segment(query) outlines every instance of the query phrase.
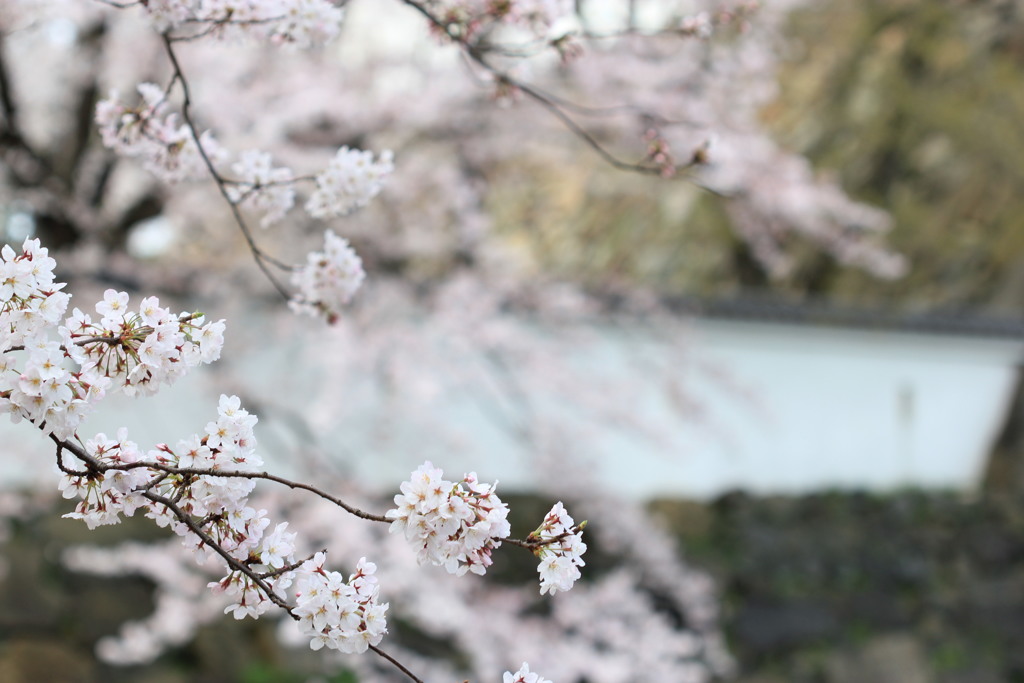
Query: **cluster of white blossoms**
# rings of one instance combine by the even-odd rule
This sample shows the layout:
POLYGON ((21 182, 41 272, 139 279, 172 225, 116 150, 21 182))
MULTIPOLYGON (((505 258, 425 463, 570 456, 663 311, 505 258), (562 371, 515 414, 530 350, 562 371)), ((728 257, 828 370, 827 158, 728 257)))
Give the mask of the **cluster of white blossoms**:
POLYGON ((35 337, 49 325, 57 324, 66 309, 70 296, 62 291, 65 283, 55 283, 53 271, 56 261, 48 256, 48 250, 40 246, 39 240, 28 240, 24 242, 21 255, 8 245, 4 245, 0 254, 0 328, 3 332, 0 342, 0 353, 35 337))
MULTIPOLYGON (((179 510, 194 520, 199 520, 204 533, 219 549, 250 568, 262 572, 261 585, 249 575, 236 569, 230 571, 219 581, 208 584, 214 591, 224 593, 234 601, 225 609, 237 619, 260 616, 274 606, 268 591, 283 600, 285 591, 292 583, 294 576, 290 571, 277 571, 294 562, 295 534, 287 530, 288 523, 277 524, 272 533, 265 533, 271 523, 266 510, 252 508, 247 501, 255 483, 241 474, 259 471, 264 462, 257 453, 254 429, 258 418, 241 408, 238 397, 221 395, 218 406, 218 418, 206 425, 203 435, 194 435, 178 442, 175 449, 160 445, 150 453, 150 459, 184 471, 165 475, 153 489, 164 498, 174 501, 179 510), (219 476, 218 472, 230 473, 234 476, 219 476)), ((168 507, 154 506, 148 514, 160 525, 166 525, 183 538, 184 545, 192 550, 198 561, 203 561, 213 549, 168 507)))
POLYGON ((188 536, 191 530, 167 508, 156 506, 142 495, 144 488, 170 500, 185 514, 210 519, 204 531, 237 559, 247 560, 252 549, 258 547, 264 529, 269 523, 264 514, 246 506, 246 498, 255 485, 251 479, 236 476, 226 477, 216 476, 216 471, 257 472, 263 461, 255 452, 256 443, 253 431, 257 418, 240 408, 238 397, 221 396, 218 408, 218 420, 208 423, 203 436, 195 435, 179 441, 175 449, 162 443, 144 456, 137 445, 127 439, 127 431, 121 428, 114 440, 100 433, 85 443, 85 451, 104 471, 77 471, 72 464, 64 467, 60 487, 65 498, 80 498, 79 506, 68 517, 82 519, 90 527, 120 522, 119 515, 132 516, 139 506, 151 506, 146 514, 162 526, 171 526, 179 535, 188 536), (148 467, 148 462, 171 470, 148 467), (175 473, 178 468, 191 473, 175 473), (200 476, 195 471, 210 472, 200 476))
POLYGON ((97 321, 76 307, 60 331, 69 357, 81 366, 80 380, 89 384, 107 382, 128 395, 153 395, 160 385, 172 383, 196 366, 218 360, 224 343, 225 320, 206 323, 202 315, 175 313, 160 306, 158 297, 143 298, 137 311, 129 310, 129 294, 108 288, 94 309, 101 318, 97 321))
POLYGON ((428 460, 413 473, 410 481, 401 483, 400 492, 393 500, 398 507, 387 512, 386 517, 392 521, 390 532, 404 532, 406 537, 418 550, 417 558, 420 564, 428 563, 444 567, 450 573, 462 575, 469 571, 481 576, 492 563, 491 554, 511 532, 507 518, 508 508, 494 492, 496 485, 480 483, 474 473, 467 474, 461 482, 455 483, 443 479, 443 471, 434 467, 428 460))
POLYGON ((328 0, 149 0, 142 3, 151 22, 158 31, 165 33, 186 25, 198 27, 196 33, 223 38, 251 37, 281 44, 288 44, 303 48, 326 43, 338 35, 344 12, 328 0))
MULTIPOLYGON (((166 93, 153 83, 138 84, 141 102, 132 108, 119 100, 116 93, 97 104, 94 116, 103 144, 123 157, 138 159, 146 169, 162 180, 173 183, 200 178, 210 172, 188 125, 179 125, 176 113, 166 113, 167 103, 166 93)), ((382 190, 384 180, 394 169, 392 152, 382 151, 375 162, 373 152, 342 146, 323 171, 315 176, 316 188, 304 206, 311 216, 321 219, 344 215, 364 206, 382 190)), ((288 167, 273 167, 270 154, 257 150, 246 150, 230 167, 238 177, 226 187, 231 200, 262 212, 261 224, 265 227, 280 220, 295 204, 294 173, 288 167)), ((217 142, 209 130, 199 134, 203 152, 215 168, 225 164, 230 155, 217 142)))
MULTIPOLYGON (((248 574, 237 570, 231 570, 220 580, 207 584, 216 593, 222 593, 233 600, 224 610, 236 619, 248 617, 257 618, 275 606, 268 592, 283 603, 296 575, 294 570, 297 533, 289 531, 287 522, 277 524, 272 532, 264 533, 271 523, 266 510, 256 510, 246 504, 247 499, 241 496, 232 509, 224 508, 222 512, 209 514, 212 521, 205 530, 218 545, 257 574, 258 581, 248 574)), ((181 525, 173 528, 184 537, 184 544, 198 551, 201 559, 207 551, 196 536, 181 525)))
MULTIPOLYGON (((221 395, 215 418, 198 434, 144 452, 121 427, 113 438, 101 433, 83 442, 75 431, 85 410, 110 391, 149 395, 198 364, 218 359, 223 343, 224 321, 204 323, 200 314, 173 314, 154 297, 143 299, 137 311, 130 309, 128 294, 109 289, 95 307, 97 320, 77 309, 61 324, 70 299, 53 277, 54 261, 36 240, 26 240, 20 255, 7 245, 0 252, 0 406, 16 420, 26 417, 62 441, 58 449, 59 489, 65 498, 78 500, 74 511, 65 516, 83 521, 89 528, 116 523, 137 512, 174 532, 199 563, 218 556, 226 563, 226 574, 208 587, 231 600, 225 610, 236 618, 258 617, 276 606, 293 614, 314 650, 325 648, 358 654, 379 643, 387 632, 387 603, 380 603, 375 564, 361 559, 350 577, 325 569, 323 551, 306 560, 296 560, 297 536, 286 523, 273 524, 266 510, 249 505, 256 478, 265 478, 254 432, 257 417, 244 410, 238 397, 221 395)), ((385 514, 393 532, 401 530, 418 549, 418 562, 443 566, 452 574, 485 573, 493 552, 509 535, 508 508, 495 494, 495 485, 480 483, 472 472, 457 482, 446 481, 441 470, 426 462, 402 485, 396 508, 385 514)), ((568 589, 576 579, 584 550, 579 530, 558 503, 527 543, 542 559, 542 592, 568 589)), ((524 667, 511 680, 521 683, 547 683, 524 667)), ((346 243, 328 232, 329 255, 334 260, 346 243)))
POLYGON ((232 599, 224 611, 237 618, 258 617, 277 605, 292 610, 314 650, 326 647, 357 654, 380 642, 386 631, 386 604, 379 604, 375 564, 362 559, 347 583, 340 574, 324 570, 324 552, 304 562, 295 561, 296 533, 288 530, 288 522, 278 524, 268 533, 271 523, 266 510, 257 510, 247 503, 255 481, 244 474, 258 472, 263 463, 255 451, 256 441, 253 430, 258 418, 241 408, 238 397, 220 396, 217 420, 208 423, 202 435, 197 434, 178 442, 175 448, 162 443, 144 456, 136 444, 128 440, 126 429, 120 429, 115 440, 100 434, 86 442, 85 451, 98 467, 80 472, 62 460, 63 475, 59 487, 65 498, 79 498, 75 511, 64 516, 83 520, 90 528, 115 523, 141 509, 160 526, 172 529, 201 563, 215 550, 236 560, 221 580, 209 583, 211 589, 232 599), (287 590, 295 583, 297 599, 293 608, 287 604, 287 590))
POLYGON ((315 177, 317 189, 306 203, 306 209, 313 217, 322 218, 345 215, 356 209, 364 206, 382 190, 384 178, 394 170, 393 155, 390 150, 383 151, 375 162, 372 152, 343 146, 338 151, 325 170, 315 177))
MULTIPOLYGON (((385 177, 393 171, 392 154, 386 149, 375 162, 373 152, 342 147, 331 160, 326 169, 314 177, 316 189, 305 204, 305 208, 312 217, 323 219, 344 215, 364 206, 381 191, 385 177)), ((247 205, 262 213, 261 226, 266 227, 282 219, 295 204, 294 173, 288 167, 273 167, 270 154, 257 150, 248 150, 231 167, 237 178, 226 188, 231 200, 240 205, 247 205)))
POLYGON ((261 226, 266 227, 281 220, 295 204, 295 191, 292 185, 294 175, 290 168, 284 167, 272 167, 271 154, 255 150, 248 150, 240 155, 240 159, 232 165, 232 170, 238 177, 238 184, 228 187, 229 195, 233 201, 241 205, 248 205, 262 213, 261 226))
POLYGON ((0 252, 0 365, 0 412, 9 414, 16 422, 24 416, 38 422, 56 423, 55 428, 63 421, 60 416, 76 399, 75 392, 69 385, 72 379, 63 367, 64 353, 57 343, 49 341, 48 330, 58 324, 66 309, 70 296, 60 290, 66 285, 54 282, 53 270, 55 262, 37 240, 26 240, 21 254, 17 254, 8 244, 0 252), (17 365, 15 352, 25 350, 27 357, 20 369, 17 365))
POLYGON ((336 321, 343 307, 349 302, 361 285, 365 277, 362 261, 346 240, 337 236, 332 230, 326 230, 324 250, 308 253, 306 265, 292 274, 292 284, 298 289, 289 304, 297 312, 324 316, 332 323, 336 321))
POLYGON ((528 664, 524 662, 519 670, 515 673, 505 672, 503 676, 503 683, 552 683, 552 681, 543 678, 538 674, 534 672, 530 672, 528 664))
MULTIPOLYGON (((281 220, 295 204, 295 175, 290 168, 273 166, 270 154, 257 150, 244 151, 230 167, 237 177, 230 180, 220 177, 217 167, 225 164, 229 155, 206 130, 200 137, 203 152, 214 168, 209 169, 187 125, 177 126, 175 114, 164 115, 166 100, 164 91, 152 84, 141 84, 137 87, 142 97, 142 103, 132 109, 113 97, 97 104, 95 118, 104 144, 123 156, 141 160, 143 166, 159 178, 172 182, 195 178, 212 171, 234 204, 251 208, 262 214, 260 221, 263 228, 281 220)), ((346 241, 327 230, 324 251, 309 253, 305 266, 295 271, 291 283, 298 289, 290 302, 294 311, 322 316, 333 322, 358 289, 365 277, 362 262, 346 241)), ((306 211, 318 219, 346 214, 365 205, 382 190, 384 178, 393 170, 391 151, 383 151, 375 162, 373 152, 341 147, 323 172, 315 176, 316 189, 305 204, 306 211)))
POLYGON ((245 559, 260 540, 262 531, 254 537, 250 535, 243 539, 241 535, 247 528, 265 528, 270 522, 263 522, 265 514, 247 507, 247 497, 254 487, 252 479, 235 476, 217 476, 218 472, 246 473, 259 471, 264 463, 256 451, 254 428, 259 419, 240 407, 239 397, 221 395, 218 405, 218 418, 207 424, 202 435, 196 434, 178 441, 174 449, 163 443, 149 454, 153 461, 180 469, 208 473, 198 477, 191 474, 168 474, 155 489, 174 499, 179 508, 191 515, 203 518, 212 515, 222 515, 211 528, 211 536, 223 541, 221 545, 239 559, 245 559))
POLYGON ((557 502, 546 516, 540 527, 530 534, 529 540, 537 542, 539 546, 534 552, 540 559, 538 570, 540 577, 540 594, 568 591, 581 576, 579 568, 585 565, 582 556, 588 548, 582 539, 582 532, 585 522, 577 526, 565 510, 561 502, 557 502))
POLYGON ((302 633, 310 638, 311 649, 316 650, 326 647, 346 653, 363 653, 372 645, 377 645, 387 631, 385 614, 390 604, 378 602, 378 581, 375 575, 376 565, 361 557, 355 571, 346 582, 339 572, 324 570, 325 553, 319 552, 312 558, 301 565, 297 573, 295 616, 299 616, 299 626, 302 633))
MULTIPOLYGON (((185 124, 179 124, 175 113, 166 114, 166 94, 161 88, 151 83, 144 83, 136 86, 143 100, 133 108, 120 101, 114 91, 109 98, 96 103, 95 120, 104 145, 123 156, 138 159, 146 169, 162 180, 172 183, 196 179, 203 176, 207 170, 202 156, 189 127, 185 124)), ((211 161, 222 160, 225 154, 210 132, 205 130, 199 137, 203 151, 211 161)))
MULTIPOLYGON (((121 520, 120 515, 132 516, 139 507, 147 503, 138 491, 153 474, 140 467, 112 472, 103 475, 66 469, 60 480, 59 489, 65 499, 79 498, 75 512, 69 513, 63 517, 83 520, 90 529, 103 525, 118 524, 121 520)), ((100 463, 121 466, 131 465, 140 462, 143 458, 138 446, 127 438, 127 429, 120 428, 114 440, 101 433, 86 442, 84 451, 100 463)))
POLYGON ((19 255, 9 245, 0 250, 0 409, 16 421, 26 418, 64 442, 58 451, 59 489, 65 498, 78 500, 75 510, 65 517, 80 519, 90 528, 116 523, 138 511, 178 535, 201 563, 213 552, 227 560, 227 575, 209 586, 233 599, 226 611, 237 617, 258 616, 275 605, 290 609, 285 592, 297 579, 302 592, 295 608, 315 650, 325 645, 348 652, 363 652, 386 633, 385 605, 378 605, 374 564, 363 561, 346 584, 338 574, 324 571, 322 555, 307 563, 295 562, 296 535, 283 523, 272 526, 266 510, 256 510, 247 501, 263 463, 256 451, 255 416, 243 409, 237 396, 220 396, 216 418, 200 433, 181 440, 173 447, 161 443, 145 454, 122 427, 113 439, 102 433, 82 442, 75 432, 85 413, 109 391, 120 390, 130 394, 150 394, 195 366, 220 357, 225 322, 204 323, 201 315, 171 314, 154 296, 142 300, 138 311, 130 311, 128 294, 109 289, 96 307, 98 321, 78 309, 61 325, 70 298, 54 280, 55 262, 37 240, 26 240, 19 255))
POLYGON ((121 390, 128 394, 153 393, 158 385, 171 383, 192 367, 218 359, 223 343, 224 320, 204 324, 202 315, 172 314, 153 296, 143 301, 139 312, 128 311, 128 294, 108 290, 95 308, 101 318, 97 323, 76 308, 70 318, 60 324, 71 297, 61 291, 65 283, 54 283, 54 261, 39 244, 39 240, 25 240, 21 255, 5 245, 0 255, 0 412, 9 414, 14 422, 25 418, 60 438, 67 438, 108 390, 121 390))

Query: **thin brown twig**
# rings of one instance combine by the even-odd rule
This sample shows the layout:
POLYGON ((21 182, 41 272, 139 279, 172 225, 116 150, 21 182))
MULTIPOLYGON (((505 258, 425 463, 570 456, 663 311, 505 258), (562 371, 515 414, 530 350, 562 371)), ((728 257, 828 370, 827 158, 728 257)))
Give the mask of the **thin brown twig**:
MULTIPOLYGON (((302 565, 315 557, 316 553, 315 553, 303 559, 287 565, 282 566, 281 568, 258 574, 262 578, 273 578, 280 575, 297 569, 302 565)), ((327 552, 326 548, 320 551, 325 553, 327 552)))
POLYGON ((152 502, 162 505, 173 513, 181 523, 185 525, 208 547, 222 557, 230 568, 243 574, 248 578, 266 595, 269 600, 289 614, 295 620, 299 620, 299 616, 293 612, 294 607, 272 591, 264 579, 250 568, 227 552, 219 543, 203 530, 199 524, 173 501, 150 490, 142 491, 143 496, 152 502))
MULTIPOLYGON (((152 491, 152 487, 148 486, 140 492, 147 500, 165 507, 205 545, 220 556, 232 570, 242 573, 272 602, 295 620, 299 620, 293 605, 273 592, 265 580, 298 567, 302 561, 271 572, 257 573, 243 562, 234 557, 202 528, 203 522, 198 522, 178 506, 175 501, 152 491)), ((51 433, 50 437, 57 446, 58 464, 67 474, 79 474, 75 470, 66 469, 61 462, 61 452, 66 449, 87 464, 91 472, 100 473, 113 470, 120 471, 142 467, 147 467, 170 473, 207 474, 218 476, 249 476, 269 479, 296 488, 302 488, 316 493, 358 516, 377 521, 389 521, 383 517, 357 511, 339 500, 308 485, 300 484, 264 473, 237 473, 175 468, 157 463, 134 463, 116 466, 101 463, 76 444, 58 438, 51 433)), ((425 683, 394 657, 375 645, 368 645, 370 649, 389 662, 415 683, 425 683)), ((88 471, 81 474, 87 476, 88 471)))
MULTIPOLYGON (((493 76, 498 82, 518 90, 548 111, 607 163, 617 169, 651 175, 665 176, 665 169, 659 165, 629 162, 619 158, 611 152, 595 137, 565 111, 566 107, 536 87, 512 76, 507 72, 489 63, 485 56, 488 51, 486 46, 472 43, 435 15, 421 3, 416 0, 400 0, 406 5, 417 11, 446 36, 462 47, 466 55, 475 63, 493 76)), ((673 170, 678 171, 697 164, 696 157, 689 162, 673 170)))
MULTIPOLYGON (((100 473, 111 471, 125 471, 142 468, 155 470, 168 474, 182 476, 208 476, 256 479, 271 481, 295 489, 304 490, 324 499, 351 514, 364 520, 386 523, 393 522, 385 515, 379 515, 362 510, 353 506, 313 485, 295 481, 266 472, 254 472, 223 470, 207 468, 181 468, 154 461, 141 461, 132 463, 114 464, 104 463, 92 457, 78 445, 49 434, 59 449, 66 449, 86 464, 91 472, 100 473)), ((505 538, 497 540, 532 551, 561 540, 576 532, 578 527, 550 539, 528 539, 505 538)), ((89 474, 64 470, 77 475, 89 474)))
POLYGON ((63 463, 63 453, 64 447, 62 443, 58 442, 57 444, 56 457, 56 463, 58 468, 64 473, 70 476, 84 477, 89 476, 90 472, 82 470, 75 470, 68 467, 63 463))
POLYGON ((282 20, 285 16, 272 17, 257 19, 232 19, 229 14, 224 17, 216 19, 190 19, 185 21, 186 24, 193 24, 206 25, 202 30, 194 34, 186 35, 166 36, 172 42, 191 42, 205 37, 214 33, 219 29, 225 26, 247 26, 268 24, 282 20))
POLYGON ((409 678, 417 683, 424 683, 424 682, 392 656, 383 650, 376 646, 370 644, 369 649, 388 661, 396 667, 409 678))
POLYGON ((91 456, 83 449, 74 443, 59 439, 50 433, 51 438, 57 445, 65 448, 88 465, 91 470, 101 473, 109 471, 126 471, 140 468, 157 470, 169 474, 184 476, 213 476, 217 477, 259 479, 275 482, 293 489, 305 490, 328 501, 359 518, 377 522, 392 522, 386 516, 374 514, 360 509, 312 485, 287 479, 267 472, 254 472, 223 470, 207 468, 181 468, 154 461, 140 461, 132 463, 114 464, 104 463, 91 456))
POLYGON ((269 263, 285 270, 292 270, 292 266, 284 263, 268 254, 257 245, 251 230, 241 214, 237 202, 233 201, 226 186, 201 142, 199 134, 191 115, 191 95, 189 86, 169 35, 162 36, 165 47, 175 78, 182 87, 182 118, 186 125, 204 163, 215 182, 221 195, 228 204, 235 222, 240 229, 259 268, 282 296, 287 300, 291 299, 291 294, 270 270, 267 265, 269 263))
POLYGON ((545 539, 531 536, 524 540, 512 538, 500 539, 504 542, 533 551, 558 542, 576 534, 584 528, 580 525, 576 525, 571 528, 554 537, 545 539))

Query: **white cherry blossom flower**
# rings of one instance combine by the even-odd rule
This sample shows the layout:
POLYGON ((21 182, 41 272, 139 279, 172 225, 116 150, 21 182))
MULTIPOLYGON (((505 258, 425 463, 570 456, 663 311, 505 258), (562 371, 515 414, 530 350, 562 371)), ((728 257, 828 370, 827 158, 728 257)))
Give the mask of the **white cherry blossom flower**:
POLYGON ((524 662, 519 670, 515 673, 505 672, 503 676, 503 683, 552 683, 552 681, 543 678, 538 674, 534 672, 530 672, 528 663, 524 662))

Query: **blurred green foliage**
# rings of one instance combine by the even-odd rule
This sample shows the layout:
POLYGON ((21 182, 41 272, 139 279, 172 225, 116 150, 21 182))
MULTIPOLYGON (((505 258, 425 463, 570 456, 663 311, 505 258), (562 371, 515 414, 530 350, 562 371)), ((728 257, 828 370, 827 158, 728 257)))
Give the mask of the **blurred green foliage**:
POLYGON ((1016 311, 1024 297, 1024 73, 1024 10, 1014 3, 993 2, 874 0, 862 3, 824 2, 797 14, 792 21, 793 52, 781 77, 781 98, 764 116, 784 144, 809 156, 821 171, 833 173, 851 194, 890 211, 896 223, 889 242, 910 259, 911 272, 899 282, 883 283, 851 270, 834 273, 826 292, 834 296, 877 303, 893 300, 916 307, 985 307, 1004 312, 1016 311))
MULTIPOLYGON (((289 670, 259 661, 249 663, 240 674, 239 683, 308 683, 310 676, 306 673, 289 670)), ((323 683, 358 683, 358 678, 353 674, 347 671, 327 677, 318 678, 323 683)))
MULTIPOLYGON (((887 242, 910 260, 911 272, 902 279, 887 283, 855 269, 841 267, 809 245, 793 244, 799 266, 785 279, 770 284, 777 291, 830 298, 842 303, 915 309, 979 308, 1013 314, 1024 300, 1024 62, 1024 8, 1013 2, 946 0, 873 0, 859 4, 831 0, 814 4, 793 16, 778 100, 762 112, 763 120, 786 148, 808 155, 822 175, 835 177, 852 196, 890 211, 895 224, 887 242)), ((496 171, 490 206, 505 234, 539 269, 572 278, 591 286, 642 285, 662 293, 721 296, 767 285, 768 280, 730 229, 721 201, 683 182, 644 179, 591 164, 583 150, 573 157, 538 156, 532 152, 496 171)))

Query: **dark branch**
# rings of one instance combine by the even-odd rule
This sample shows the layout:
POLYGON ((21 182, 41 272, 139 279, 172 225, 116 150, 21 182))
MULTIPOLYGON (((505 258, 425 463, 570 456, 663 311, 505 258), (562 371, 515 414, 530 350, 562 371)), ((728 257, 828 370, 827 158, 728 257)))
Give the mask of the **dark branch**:
POLYGON ((170 37, 163 35, 163 42, 176 80, 180 83, 183 95, 182 108, 182 118, 186 125, 204 163, 215 182, 221 195, 230 207, 234 221, 241 231, 258 266, 279 293, 288 301, 292 295, 269 269, 267 263, 272 264, 285 270, 291 270, 291 266, 282 262, 268 254, 257 245, 250 228, 242 216, 237 204, 229 195, 226 184, 220 175, 203 147, 199 134, 191 115, 191 95, 188 83, 176 54, 170 37))
POLYGON ((392 664, 409 678, 417 683, 424 683, 421 679, 416 676, 396 659, 378 647, 371 644, 368 648, 392 664))
MULTIPOLYGON (((498 82, 521 92, 547 110, 571 132, 580 139, 608 164, 621 170, 651 175, 665 176, 665 168, 661 165, 628 162, 611 153, 602 143, 567 113, 568 106, 562 101, 549 95, 531 84, 516 78, 487 61, 486 56, 489 52, 488 46, 471 42, 416 0, 400 0, 405 4, 418 12, 443 34, 462 47, 469 59, 494 77, 498 82)), ((694 156, 690 162, 673 170, 677 171, 696 165, 698 157, 694 156)))

